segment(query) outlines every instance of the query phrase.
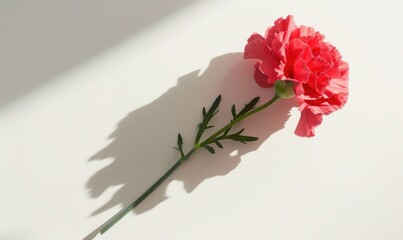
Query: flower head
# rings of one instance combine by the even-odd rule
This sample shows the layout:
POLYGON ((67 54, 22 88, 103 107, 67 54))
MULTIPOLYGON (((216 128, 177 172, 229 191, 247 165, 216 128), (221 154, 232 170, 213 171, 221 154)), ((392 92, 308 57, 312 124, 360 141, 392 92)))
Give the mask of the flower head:
POLYGON ((299 104, 299 109, 302 113, 297 127, 295 133, 300 136, 310 137, 315 135, 314 128, 322 122, 322 116, 327 115, 343 107, 347 100, 348 96, 348 72, 349 68, 347 62, 343 61, 341 56, 337 49, 331 44, 324 41, 324 36, 310 27, 304 26, 297 27, 294 22, 292 16, 289 16, 285 19, 281 18, 275 21, 274 26, 268 28, 264 36, 254 33, 248 40, 244 53, 244 59, 258 59, 258 62, 254 65, 255 69, 254 77, 258 85, 262 87, 272 87, 277 80, 285 81, 294 83, 294 92, 299 104))

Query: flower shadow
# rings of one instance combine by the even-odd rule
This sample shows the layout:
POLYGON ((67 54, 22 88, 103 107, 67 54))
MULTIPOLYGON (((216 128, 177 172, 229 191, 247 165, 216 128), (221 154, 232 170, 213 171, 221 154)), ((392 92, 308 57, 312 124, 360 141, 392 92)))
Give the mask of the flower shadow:
MULTIPOLYGON (((112 158, 112 162, 92 176, 86 184, 91 197, 96 198, 105 192, 109 187, 122 185, 108 202, 94 211, 91 215, 96 215, 118 205, 127 206, 139 196, 177 161, 178 154, 174 149, 178 132, 184 137, 184 150, 191 148, 196 134, 196 126, 201 120, 201 110, 203 106, 209 107, 215 98, 221 93, 222 99, 219 112, 212 121, 217 126, 224 126, 231 118, 230 108, 232 104, 236 104, 239 109, 257 95, 261 97, 260 103, 267 101, 274 95, 273 89, 263 89, 257 86, 252 79, 253 73, 253 62, 243 60, 242 53, 230 53, 212 59, 209 65, 204 72, 198 70, 179 78, 177 85, 173 87, 156 100, 130 113, 118 124, 117 128, 110 137, 112 142, 93 156, 89 161, 100 161, 112 158)), ((268 109, 240 123, 237 129, 245 127, 245 135, 258 136, 259 140, 245 145, 238 142, 223 142, 224 148, 219 150, 214 156, 203 150, 199 151, 170 177, 140 205, 134 211, 137 215, 151 209, 167 199, 165 192, 167 186, 172 180, 182 181, 186 192, 190 193, 199 185, 207 179, 226 175, 236 168, 240 162, 243 155, 256 150, 271 135, 282 128, 289 117, 290 109, 297 104, 294 99, 278 101, 268 109), (237 149, 237 154, 230 154, 237 149)))

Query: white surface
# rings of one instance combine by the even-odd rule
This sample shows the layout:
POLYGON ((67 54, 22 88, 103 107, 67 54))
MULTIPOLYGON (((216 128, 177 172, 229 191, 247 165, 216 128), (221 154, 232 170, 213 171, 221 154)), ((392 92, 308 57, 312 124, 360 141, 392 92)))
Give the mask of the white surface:
POLYGON ((305 239, 310 240, 403 239, 403 133, 402 80, 400 75, 403 37, 403 17, 399 1, 246 1, 178 1, 151 1, 147 6, 141 1, 67 1, 63 3, 49 0, 36 3, 23 3, 19 1, 4 1, 0 3, 1 92, 0 117, 0 239, 91 239, 100 225, 133 200, 175 162, 177 154, 173 149, 178 131, 182 133, 186 143, 191 144, 202 106, 209 104, 219 93, 223 94, 224 104, 216 122, 221 123, 227 120, 230 103, 242 104, 256 95, 264 96, 266 92, 255 85, 252 79, 251 62, 242 61, 243 47, 252 31, 262 33, 278 17, 294 14, 296 23, 312 26, 323 33, 336 46, 350 65, 350 99, 345 108, 325 118, 315 138, 305 139, 292 135, 300 114, 294 108, 288 121, 287 113, 294 102, 281 102, 268 111, 244 123, 247 133, 261 136, 261 142, 247 145, 227 143, 224 150, 213 156, 200 151, 139 207, 99 239, 305 239))

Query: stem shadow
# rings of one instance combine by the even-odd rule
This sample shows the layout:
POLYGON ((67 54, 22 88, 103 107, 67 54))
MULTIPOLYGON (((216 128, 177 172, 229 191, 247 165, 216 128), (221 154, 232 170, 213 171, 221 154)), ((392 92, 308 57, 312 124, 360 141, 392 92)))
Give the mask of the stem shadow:
MULTIPOLYGON (((222 94, 221 111, 211 120, 216 127, 203 135, 207 136, 231 120, 230 106, 235 103, 239 110, 254 97, 261 96, 260 104, 266 102, 273 96, 275 90, 259 88, 253 79, 253 62, 243 60, 242 53, 229 53, 212 59, 209 65, 204 72, 197 70, 179 78, 176 86, 171 88, 159 98, 148 104, 131 112, 123 119, 119 123, 116 129, 110 136, 113 141, 94 155, 89 161, 100 161, 113 158, 111 163, 94 174, 87 182, 87 187, 90 197, 97 198, 111 186, 122 185, 120 189, 116 191, 110 200, 95 210, 91 215, 96 215, 118 205, 124 207, 129 205, 170 168, 180 156, 174 149, 178 132, 184 137, 184 151, 191 149, 196 133, 196 126, 201 120, 201 110, 203 106, 209 107, 218 95, 222 94)), ((259 137, 258 141, 244 145, 238 142, 223 141, 224 149, 218 149, 216 154, 212 155, 204 150, 198 151, 143 202, 134 211, 137 215, 150 210, 167 199, 165 192, 167 186, 172 180, 182 181, 186 191, 190 193, 205 180, 219 176, 224 176, 236 168, 240 162, 243 155, 258 149, 262 143, 274 133, 283 128, 285 123, 289 117, 290 109, 297 104, 294 99, 277 101, 269 108, 235 126, 233 131, 246 127, 244 134, 259 137), (238 150, 236 155, 231 154, 234 150, 238 150)), ((84 239, 91 239, 90 235, 98 232, 99 228, 84 239)))

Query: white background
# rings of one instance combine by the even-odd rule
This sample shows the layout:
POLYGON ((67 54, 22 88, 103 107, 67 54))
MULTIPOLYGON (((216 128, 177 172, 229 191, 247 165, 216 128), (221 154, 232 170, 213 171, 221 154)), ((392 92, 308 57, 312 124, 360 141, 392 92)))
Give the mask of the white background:
POLYGON ((240 106, 256 95, 268 100, 273 90, 259 89, 252 79, 253 61, 242 61, 242 52, 247 39, 254 32, 262 33, 278 18, 294 14, 296 23, 311 26, 323 33, 339 50, 350 66, 350 98, 345 108, 325 118, 315 138, 299 138, 293 134, 299 115, 293 100, 278 102, 269 110, 243 123, 246 133, 260 137, 259 142, 246 145, 224 142, 224 149, 215 155, 200 151, 142 204, 104 235, 95 239, 267 239, 348 240, 403 239, 403 109, 402 104, 403 8, 398 1, 339 1, 207 0, 139 1, 119 0, 21 1, 0 1, 0 240, 93 239, 98 227, 138 196, 176 161, 177 154, 173 149, 178 131, 184 136, 186 148, 191 146, 202 107, 210 104, 218 94, 223 94, 223 105, 215 121, 219 126, 229 120, 229 104, 236 103, 240 106))

